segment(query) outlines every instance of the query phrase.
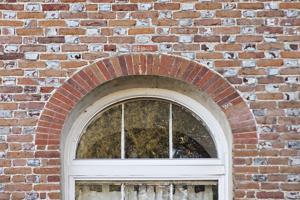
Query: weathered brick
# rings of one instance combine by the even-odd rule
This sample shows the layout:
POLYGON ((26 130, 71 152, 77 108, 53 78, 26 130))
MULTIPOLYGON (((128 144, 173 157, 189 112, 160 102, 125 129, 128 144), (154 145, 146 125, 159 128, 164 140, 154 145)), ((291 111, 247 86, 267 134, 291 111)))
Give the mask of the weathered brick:
POLYGON ((200 2, 202 3, 197 3, 195 6, 197 10, 215 10, 220 9, 222 8, 222 4, 220 3, 216 3, 212 2, 214 3, 206 2, 200 2))
POLYGON ((200 15, 200 13, 195 11, 180 11, 178 12, 174 12, 173 14, 173 18, 177 19, 176 18, 182 19, 185 18, 198 18, 200 15))
POLYGON ((0 58, 0 126, 0 199, 60 199, 60 166, 59 138, 63 122, 70 108, 83 98, 84 94, 101 82, 120 75, 145 73, 179 79, 197 86, 221 107, 231 127, 233 134, 233 199, 299 199, 299 135, 300 131, 299 122, 299 65, 299 1, 234 1, 230 2, 212 1, 185 1, 161 0, 157 1, 147 0, 116 1, 110 0, 61 0, 27 1, 7 0, 0 4, 1 15, 0 58), (68 81, 82 70, 86 73, 80 82, 81 86, 74 89, 68 81), (111 64, 91 69, 89 65, 103 58, 109 58, 111 64), (56 115, 56 120, 40 121, 49 115, 56 115), (64 98, 55 101, 50 98, 58 93, 64 98), (44 109, 45 103, 49 102, 50 111, 44 109), (85 91, 80 94, 79 87, 85 91), (40 135, 44 130, 47 134, 40 135))
POLYGON ((153 42, 174 42, 178 41, 178 37, 176 36, 153 36, 152 39, 153 42))
POLYGON ((158 49, 157 45, 135 45, 133 46, 132 47, 132 51, 135 52, 156 52, 158 49))
POLYGON ((134 11, 138 10, 138 8, 137 4, 113 4, 112 6, 112 10, 115 11, 134 11))
POLYGON ((38 38, 38 42, 43 44, 52 43, 64 43, 65 41, 65 37, 61 36, 53 36, 49 37, 40 37, 38 38))
POLYGON ((10 191, 28 191, 32 190, 32 185, 30 184, 9 184, 5 186, 5 190, 10 191))
POLYGON ((56 4, 50 3, 52 4, 42 4, 42 10, 45 11, 52 11, 65 10, 69 10, 69 5, 67 4, 56 4))
POLYGON ((280 8, 283 9, 299 9, 300 7, 300 3, 294 2, 281 2, 279 5, 280 8))
POLYGON ((220 42, 220 36, 207 36, 195 35, 194 37, 194 41, 197 42, 220 42))
POLYGON ((264 4, 262 3, 238 3, 238 8, 241 9, 255 9, 253 10, 258 9, 262 9, 264 8, 264 4))
POLYGON ((128 34, 130 35, 145 34, 152 34, 154 33, 154 29, 152 28, 131 28, 133 29, 129 29, 128 34))
POLYGON ((179 10, 180 8, 180 4, 178 3, 155 3, 154 5, 154 9, 159 10, 179 10))
POLYGON ((24 10, 24 5, 22 4, 0 4, 0 9, 3 10, 13 10, 17 11, 20 10, 24 10))

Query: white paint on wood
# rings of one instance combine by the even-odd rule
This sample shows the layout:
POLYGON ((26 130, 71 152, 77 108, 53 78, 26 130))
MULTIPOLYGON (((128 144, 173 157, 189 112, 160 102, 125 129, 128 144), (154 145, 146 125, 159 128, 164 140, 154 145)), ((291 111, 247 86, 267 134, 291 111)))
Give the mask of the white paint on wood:
POLYGON ((219 200, 229 200, 231 195, 231 183, 229 180, 229 152, 227 139, 221 126, 212 114, 204 107, 195 100, 180 93, 164 89, 150 88, 136 88, 121 91, 105 96, 85 110, 87 111, 79 115, 72 127, 70 133, 69 138, 66 142, 64 152, 64 176, 65 184, 64 188, 66 192, 63 193, 65 200, 75 200, 75 180, 219 180, 219 200), (118 102, 134 98, 139 98, 142 97, 149 97, 165 99, 180 104, 195 113, 204 121, 211 131, 218 153, 218 159, 176 159, 162 160, 158 159, 144 160, 75 160, 75 154, 78 142, 80 138, 83 129, 94 116, 102 110, 118 102), (129 166, 137 166, 133 168, 129 166))

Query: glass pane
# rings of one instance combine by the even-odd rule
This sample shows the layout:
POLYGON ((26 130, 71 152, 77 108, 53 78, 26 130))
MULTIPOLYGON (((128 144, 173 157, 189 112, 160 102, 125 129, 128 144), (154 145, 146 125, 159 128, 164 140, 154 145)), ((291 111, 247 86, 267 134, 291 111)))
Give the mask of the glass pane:
POLYGON ((169 144, 168 138, 169 110, 169 103, 164 102, 155 100, 139 100, 125 103, 125 114, 124 112, 125 120, 125 150, 126 158, 168 158, 169 144))
POLYGON ((125 182, 117 181, 113 182, 105 181, 75 181, 75 200, 121 200, 121 197, 124 197, 124 200, 218 200, 218 188, 217 181, 129 181, 125 182), (171 196, 171 187, 173 192, 171 196), (124 190, 121 189, 123 184, 124 190))
POLYGON ((217 154, 214 142, 211 136, 207 127, 203 123, 196 115, 185 108, 174 104, 172 105, 173 131, 173 158, 216 158, 217 154))
POLYGON ((217 185, 209 185, 205 184, 205 185, 194 183, 191 184, 187 183, 179 183, 177 184, 173 184, 173 200, 217 200, 218 198, 218 194, 217 185))
POLYGON ((126 184, 125 185, 125 200, 169 200, 170 198, 170 187, 169 185, 165 185, 161 183, 128 183, 126 184))
POLYGON ((121 184, 109 183, 104 183, 92 181, 76 181, 75 188, 76 193, 75 195, 75 199, 78 200, 120 200, 122 195, 121 192, 121 184))
POLYGON ((79 145, 78 145, 76 157, 79 159, 105 158, 121 158, 121 124, 122 110, 121 105, 116 105, 100 113, 88 126, 80 139, 79 145))

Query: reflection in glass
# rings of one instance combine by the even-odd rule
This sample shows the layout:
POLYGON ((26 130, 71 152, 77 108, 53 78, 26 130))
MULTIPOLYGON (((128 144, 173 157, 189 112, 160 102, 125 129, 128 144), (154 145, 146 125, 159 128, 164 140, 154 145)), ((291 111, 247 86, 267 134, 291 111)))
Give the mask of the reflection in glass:
POLYGON ((174 104, 172 105, 173 131, 173 158, 217 158, 217 153, 215 147, 214 142, 207 128, 197 116, 185 108, 174 104))
POLYGON ((217 153, 214 142, 208 129, 199 117, 192 112, 182 106, 167 101, 155 99, 144 99, 140 98, 123 102, 120 104, 114 105, 99 113, 89 124, 82 135, 76 153, 76 158, 81 159, 90 159, 103 158, 108 159, 119 158, 173 158, 177 159, 184 158, 217 158, 217 153), (173 151, 168 151, 170 146, 173 151), (171 136, 172 140, 168 137, 171 136))
POLYGON ((121 105, 118 105, 111 107, 107 110, 100 113, 88 126, 82 136, 79 143, 77 150, 76 156, 78 159, 87 158, 121 158, 121 151, 120 147, 121 141, 121 120, 122 112, 121 105))
POLYGON ((125 103, 124 115, 125 119, 125 150, 126 158, 168 158, 169 156, 168 134, 169 130, 168 126, 169 122, 169 103, 160 101, 152 100, 139 100, 125 103))

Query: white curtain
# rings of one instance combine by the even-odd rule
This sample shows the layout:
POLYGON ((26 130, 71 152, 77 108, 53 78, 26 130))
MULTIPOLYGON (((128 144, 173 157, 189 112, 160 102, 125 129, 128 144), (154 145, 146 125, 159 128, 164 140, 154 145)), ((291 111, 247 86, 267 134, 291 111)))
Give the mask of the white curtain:
POLYGON ((101 185, 101 190, 95 191, 91 185, 81 185, 77 191, 76 200, 121 200, 123 195, 124 200, 213 200, 213 191, 211 185, 206 185, 202 187, 205 188, 201 191, 195 189, 196 185, 171 185, 173 186, 167 185, 157 185, 141 184, 137 185, 125 184, 124 187, 124 193, 122 196, 122 190, 118 191, 110 191, 108 183, 101 185), (169 194, 171 190, 173 190, 173 194, 169 194))

